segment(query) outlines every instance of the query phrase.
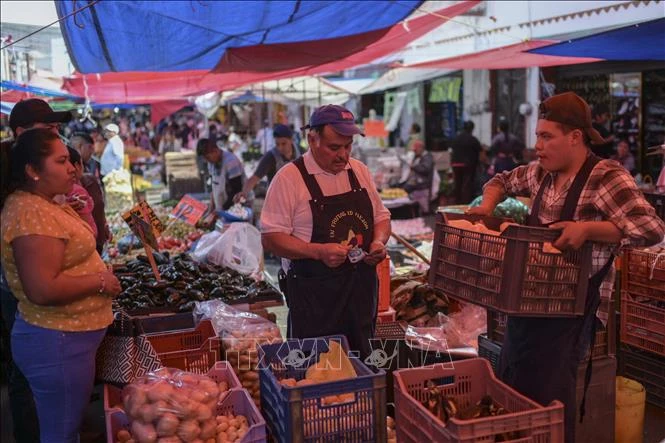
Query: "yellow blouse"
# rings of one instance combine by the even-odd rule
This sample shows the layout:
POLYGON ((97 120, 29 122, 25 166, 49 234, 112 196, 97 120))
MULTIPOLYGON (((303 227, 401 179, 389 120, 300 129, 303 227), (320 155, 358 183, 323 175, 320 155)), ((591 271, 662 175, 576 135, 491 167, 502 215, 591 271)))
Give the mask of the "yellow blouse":
MULTIPOLYGON (((67 205, 60 205, 28 192, 16 191, 7 198, 1 215, 2 219, 0 227, 2 252, 1 256, 3 268, 9 286, 18 301, 18 309, 26 322, 40 327, 65 331, 88 331, 102 329, 109 325, 113 320, 110 298, 94 293, 70 304, 57 306, 42 306, 34 304, 26 297, 18 273, 11 243, 15 238, 31 235, 39 235, 62 239, 66 242, 63 261, 63 274, 77 276, 100 273, 107 268, 96 250, 95 239, 89 225, 79 217, 77 213, 67 205)), ((49 257, 35 257, 35 260, 47 260, 49 257)))

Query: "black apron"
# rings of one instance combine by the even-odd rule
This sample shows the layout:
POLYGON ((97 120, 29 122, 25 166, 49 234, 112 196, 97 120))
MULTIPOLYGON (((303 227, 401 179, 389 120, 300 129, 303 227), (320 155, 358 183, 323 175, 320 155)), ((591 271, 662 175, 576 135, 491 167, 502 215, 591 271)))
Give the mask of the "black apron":
MULTIPOLYGON (((597 320, 596 312, 600 304, 600 285, 611 268, 613 261, 613 256, 597 273, 590 277, 583 316, 572 318, 560 318, 508 317, 504 343, 499 361, 498 374, 500 379, 531 399, 543 405, 547 405, 555 399, 565 404, 565 442, 573 443, 575 430, 577 373, 580 364, 589 356, 585 375, 584 394, 580 408, 580 421, 584 414, 585 397, 592 371, 590 351, 594 346, 597 320)), ((600 159, 592 154, 587 159, 570 186, 560 216, 560 221, 573 221, 579 198, 591 172, 600 159)), ((543 192, 551 183, 551 175, 547 174, 543 180, 533 204, 527 224, 531 226, 543 226, 538 219, 543 192)))
MULTIPOLYGON (((292 338, 306 338, 342 334, 348 338, 351 350, 358 350, 363 359, 371 353, 369 340, 373 337, 377 308, 378 283, 375 266, 368 265, 361 261, 352 265, 347 258, 345 263, 337 268, 330 268, 321 261, 302 259, 292 261, 287 275, 286 290, 289 309, 288 336, 292 338)), ((348 169, 348 176, 352 191, 332 196, 324 196, 315 177, 307 172, 302 156, 295 162, 312 197, 310 201, 313 225, 311 243, 349 243, 360 247, 367 252, 373 237, 374 226, 373 207, 367 190, 361 187, 352 168, 348 169)))

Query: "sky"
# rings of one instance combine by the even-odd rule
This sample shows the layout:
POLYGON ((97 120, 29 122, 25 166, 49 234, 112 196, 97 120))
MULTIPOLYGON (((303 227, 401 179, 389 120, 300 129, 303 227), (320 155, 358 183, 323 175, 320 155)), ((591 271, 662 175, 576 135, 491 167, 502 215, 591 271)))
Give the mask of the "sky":
POLYGON ((0 16, 2 22, 24 24, 43 26, 58 19, 54 2, 51 0, 45 1, 29 1, 7 0, 0 1, 0 16))

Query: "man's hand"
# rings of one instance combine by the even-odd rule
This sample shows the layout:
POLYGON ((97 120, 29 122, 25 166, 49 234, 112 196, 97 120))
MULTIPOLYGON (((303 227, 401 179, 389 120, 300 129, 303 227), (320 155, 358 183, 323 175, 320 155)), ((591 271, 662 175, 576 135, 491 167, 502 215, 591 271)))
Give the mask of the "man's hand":
POLYGON ((244 203, 244 200, 245 202, 247 198, 243 192, 239 192, 234 196, 233 201, 235 204, 240 203, 244 203))
POLYGON ((318 250, 317 255, 318 260, 322 261, 325 265, 331 268, 335 268, 341 266, 346 261, 348 253, 352 246, 343 246, 340 244, 334 243, 318 244, 317 246, 318 250))
POLYGON ((366 264, 373 266, 377 264, 383 260, 386 256, 386 250, 385 246, 382 242, 378 241, 373 241, 369 247, 369 252, 363 260, 366 264))
POLYGON ((588 231, 585 222, 564 221, 551 224, 548 228, 555 229, 562 229, 561 234, 553 244, 553 246, 561 250, 578 250, 588 239, 588 231))

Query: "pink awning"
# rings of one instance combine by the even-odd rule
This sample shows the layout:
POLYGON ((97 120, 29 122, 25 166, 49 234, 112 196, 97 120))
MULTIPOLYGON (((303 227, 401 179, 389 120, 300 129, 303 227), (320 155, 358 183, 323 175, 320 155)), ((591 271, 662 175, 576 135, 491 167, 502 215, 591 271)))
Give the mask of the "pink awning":
POLYGON ((543 55, 524 52, 533 49, 557 43, 555 40, 533 40, 524 42, 469 54, 403 66, 407 68, 427 68, 456 69, 486 69, 491 70, 557 66, 595 62, 603 60, 596 58, 566 57, 543 55))
POLYGON ((197 70, 174 72, 132 72, 76 75, 65 80, 64 89, 74 94, 85 96, 84 76, 87 83, 88 97, 93 101, 101 103, 150 103, 197 95, 212 91, 221 91, 235 89, 249 84, 298 76, 319 74, 337 71, 365 64, 390 54, 445 23, 448 19, 464 13, 477 4, 478 0, 466 0, 435 12, 418 17, 393 26, 379 39, 370 43, 362 50, 349 55, 341 60, 328 60, 325 55, 325 48, 337 44, 344 45, 348 38, 367 38, 367 33, 355 36, 309 42, 307 50, 299 47, 300 43, 268 45, 231 49, 213 72, 197 70), (280 64, 280 60, 290 57, 309 57, 310 65, 294 69, 283 69, 288 63, 280 64))

